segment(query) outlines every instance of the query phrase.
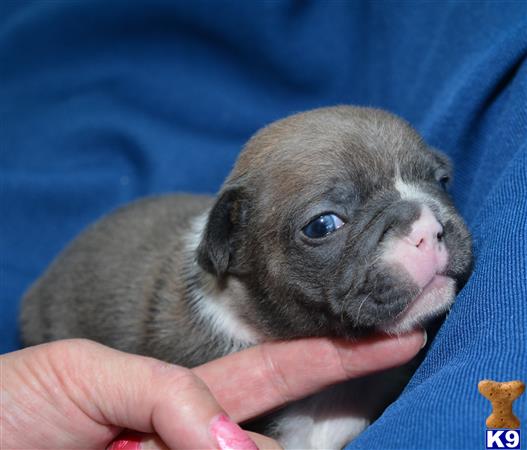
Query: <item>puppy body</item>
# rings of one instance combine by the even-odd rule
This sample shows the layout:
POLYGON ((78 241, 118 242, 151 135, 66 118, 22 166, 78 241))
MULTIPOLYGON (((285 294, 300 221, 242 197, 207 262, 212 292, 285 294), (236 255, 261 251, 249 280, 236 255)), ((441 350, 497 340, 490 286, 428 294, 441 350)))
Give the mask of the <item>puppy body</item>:
MULTIPOLYGON (((67 248, 25 296, 21 319, 24 342, 30 344, 70 337, 86 337, 129 352, 144 354, 190 367, 265 340, 312 336, 335 336, 349 338, 373 331, 402 332, 446 310, 471 270, 471 247, 469 233, 440 185, 450 170, 446 159, 429 148, 405 122, 385 112, 364 108, 338 107, 317 110, 287 118, 264 129, 249 141, 217 198, 173 195, 142 200, 123 208, 96 223, 67 248)), ((271 431, 288 448, 339 448, 359 433, 401 387, 401 371, 390 371, 330 389, 289 407, 275 416, 271 431)))
MULTIPOLYGON (((213 276, 200 270, 195 255, 214 198, 208 197, 170 195, 144 199, 120 209, 95 224, 78 240, 62 254, 26 294, 22 319, 25 345, 73 337, 88 338, 127 352, 147 355, 177 364, 192 367, 265 340, 237 311, 236 305, 248 295, 243 286, 234 280, 221 287, 213 276), (144 261, 139 264, 123 264, 124 261, 144 261), (127 298, 125 306, 120 298, 127 298)), ((256 429, 276 437, 286 449, 339 449, 359 434, 399 391, 407 380, 410 371, 405 367, 358 379, 336 386, 289 406, 271 418, 256 425, 256 429)))
MULTIPOLYGON (((210 301, 217 287, 208 280, 213 276, 198 270, 192 251, 197 251, 196 235, 203 223, 203 214, 211 207, 213 199, 208 197, 171 195, 144 199, 121 208, 92 226, 57 258, 45 274, 29 289, 24 301, 22 315, 22 328, 24 343, 31 345, 52 340, 74 337, 89 338, 128 352, 148 355, 179 364, 194 366, 243 347, 244 339, 233 341, 227 335, 221 345, 217 338, 229 327, 222 322, 215 325, 220 316, 208 311, 207 305, 211 304, 225 310, 225 318, 229 315, 228 306, 222 307, 222 302, 230 289, 217 289, 222 292, 214 303, 210 301)), ((232 326, 233 334, 239 328, 232 326)))

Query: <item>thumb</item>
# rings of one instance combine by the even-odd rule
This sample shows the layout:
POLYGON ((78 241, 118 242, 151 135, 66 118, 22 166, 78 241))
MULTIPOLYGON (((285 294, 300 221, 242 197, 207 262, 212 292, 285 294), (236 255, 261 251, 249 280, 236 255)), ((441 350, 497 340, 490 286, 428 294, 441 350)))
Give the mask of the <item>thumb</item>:
POLYGON ((257 449, 256 445, 243 430, 226 415, 204 382, 188 369, 149 358, 135 356, 117 351, 88 341, 85 352, 93 353, 92 357, 86 357, 85 361, 103 360, 107 362, 104 366, 100 364, 88 364, 81 380, 73 380, 77 383, 83 383, 90 378, 87 374, 91 371, 96 371, 97 384, 87 391, 90 397, 85 400, 94 402, 103 417, 113 425, 136 430, 156 433, 169 448, 180 449, 186 448, 257 449))
POLYGON ((124 353, 87 340, 65 340, 26 349, 31 361, 31 353, 37 352, 37 359, 41 359, 44 352, 47 366, 48 382, 48 398, 57 406, 65 398, 69 401, 62 414, 61 430, 79 430, 78 415, 69 423, 64 421, 71 417, 71 402, 89 419, 83 428, 90 432, 83 437, 85 446, 105 448, 108 444, 108 428, 112 429, 115 437, 121 429, 125 428, 158 435, 169 448, 178 449, 192 448, 241 449, 257 449, 256 445, 242 429, 228 417, 204 383, 188 369, 145 357, 124 353), (49 375, 54 377, 50 384, 49 375))

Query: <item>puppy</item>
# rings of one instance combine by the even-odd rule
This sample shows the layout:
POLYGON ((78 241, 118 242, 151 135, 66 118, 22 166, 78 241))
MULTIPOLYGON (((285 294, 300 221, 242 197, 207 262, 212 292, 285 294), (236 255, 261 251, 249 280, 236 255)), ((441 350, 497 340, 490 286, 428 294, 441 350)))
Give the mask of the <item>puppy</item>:
MULTIPOLYGON (((249 140, 216 199, 202 196, 170 195, 140 200, 105 217, 76 239, 24 296, 21 319, 23 340, 28 345, 64 338, 85 337, 125 351, 147 355, 185 366, 194 366, 266 340, 314 336, 352 338, 372 332, 402 333, 446 311, 470 273, 472 256, 470 235, 444 189, 452 174, 448 159, 428 146, 406 122, 381 110, 340 106, 297 114, 267 126, 249 140)), ((332 388, 288 407, 274 417, 270 432, 287 448, 314 448, 339 449, 359 433, 385 405, 400 380, 393 371, 332 388)))

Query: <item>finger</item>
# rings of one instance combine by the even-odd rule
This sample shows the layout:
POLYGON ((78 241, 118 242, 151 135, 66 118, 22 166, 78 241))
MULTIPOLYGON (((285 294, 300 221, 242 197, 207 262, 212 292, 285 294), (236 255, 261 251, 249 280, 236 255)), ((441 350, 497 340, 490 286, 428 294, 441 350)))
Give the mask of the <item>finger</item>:
POLYGON ((55 350, 50 353, 53 369, 62 383, 62 388, 78 407, 99 424, 110 424, 147 433, 156 433, 169 448, 179 449, 194 448, 237 448, 256 449, 256 446, 239 426, 230 420, 213 396, 204 382, 187 369, 148 358, 124 353, 89 341, 72 340, 49 344, 55 350))
MULTIPOLYGON (((118 437, 108 448, 107 450, 170 450, 157 435, 151 434, 132 432, 125 432, 118 437)), ((268 437, 252 432, 246 432, 256 444, 259 450, 282 450, 282 447, 274 440, 268 437)))
POLYGON ((282 448, 278 442, 266 436, 252 432, 246 432, 256 444, 259 450, 282 450, 282 448))
POLYGON ((107 450, 170 450, 157 434, 152 434, 140 433, 131 431, 127 431, 119 435, 107 448, 107 450))
POLYGON ((230 355, 192 369, 208 386, 217 400, 235 421, 240 422, 260 415, 296 399, 304 397, 334 383, 403 364, 415 356, 423 345, 423 331, 416 331, 395 337, 383 335, 354 342, 321 338, 307 339, 285 342, 267 343, 230 355))
MULTIPOLYGON (((145 435, 138 450, 170 450, 159 437, 160 436, 153 434, 145 435)), ((135 450, 133 449, 124 449, 127 450, 135 450)))

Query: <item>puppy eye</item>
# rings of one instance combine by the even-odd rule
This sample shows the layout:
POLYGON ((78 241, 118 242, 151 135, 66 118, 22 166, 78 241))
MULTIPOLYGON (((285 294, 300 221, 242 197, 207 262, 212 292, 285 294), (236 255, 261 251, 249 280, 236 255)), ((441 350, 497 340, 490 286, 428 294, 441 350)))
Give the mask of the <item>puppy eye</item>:
POLYGON ((324 237, 334 232, 338 229, 344 225, 344 223, 337 215, 330 213, 319 216, 306 226, 302 230, 305 235, 310 238, 316 239, 324 237))
POLYGON ((449 185, 450 178, 448 175, 444 175, 440 177, 438 181, 441 187, 444 191, 447 191, 448 183, 449 185))

